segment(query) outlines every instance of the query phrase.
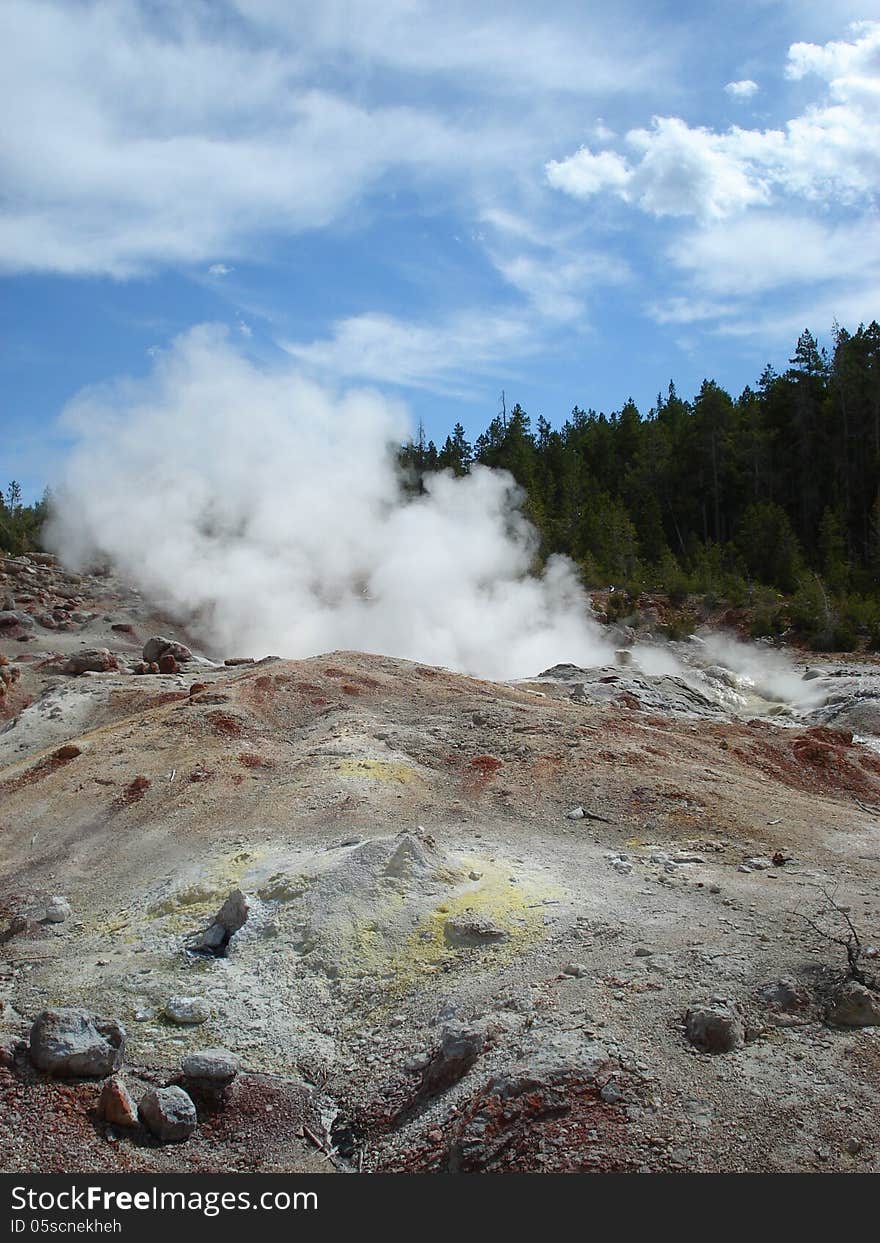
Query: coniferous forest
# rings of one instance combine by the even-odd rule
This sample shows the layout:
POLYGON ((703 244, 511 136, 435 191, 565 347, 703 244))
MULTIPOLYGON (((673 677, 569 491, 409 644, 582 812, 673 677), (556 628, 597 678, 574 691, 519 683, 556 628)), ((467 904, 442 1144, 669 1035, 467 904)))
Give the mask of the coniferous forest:
POLYGON ((586 586, 616 585, 618 610, 634 609, 642 591, 667 592, 682 609, 675 626, 686 631, 698 620, 693 605, 747 607, 754 637, 790 634, 820 649, 880 648, 880 325, 876 321, 852 334, 835 325, 831 355, 805 330, 783 375, 769 367, 736 398, 708 379, 691 401, 679 396, 672 382, 648 412, 640 412, 631 400, 611 415, 576 406, 559 429, 539 414, 534 420, 518 404, 498 414, 472 446, 458 423, 439 448, 422 437, 402 449, 401 460, 416 490, 430 471, 449 469, 463 475, 476 463, 510 470, 526 494, 526 510, 541 534, 541 557, 560 551, 579 563, 586 586))
MULTIPOLYGON (((440 446, 421 435, 400 449, 405 488, 418 493, 431 471, 448 470, 464 475, 477 463, 511 472, 525 493, 525 509, 541 536, 540 559, 562 552, 577 562, 588 589, 614 583, 617 615, 635 614, 642 592, 667 593, 678 610, 668 631, 686 634, 707 610, 719 606, 745 609, 753 637, 788 635, 821 650, 880 649, 880 325, 875 321, 852 334, 835 325, 832 354, 822 349, 809 331, 803 331, 783 375, 766 366, 757 383, 735 398, 709 379, 691 401, 679 396, 672 382, 648 412, 640 412, 631 400, 611 415, 575 406, 562 426, 555 427, 542 414, 533 419, 518 403, 501 411, 471 445, 458 423, 440 446)), ((50 501, 25 506, 15 481, 0 498, 0 548, 13 554, 39 548, 40 530, 50 501)))

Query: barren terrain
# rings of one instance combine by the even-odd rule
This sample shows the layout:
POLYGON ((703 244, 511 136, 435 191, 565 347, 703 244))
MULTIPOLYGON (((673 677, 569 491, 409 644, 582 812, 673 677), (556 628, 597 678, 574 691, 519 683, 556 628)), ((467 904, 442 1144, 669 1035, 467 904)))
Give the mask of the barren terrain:
MULTIPOLYGON (((80 1006, 123 1023, 128 1036, 124 1076, 133 1094, 178 1078, 185 1053, 214 1046, 238 1053, 243 1067, 225 1103, 203 1109, 191 1140, 166 1146, 98 1120, 99 1081, 55 1080, 35 1070, 12 1038, 0 1074, 0 1168, 7 1170, 517 1170, 876 1171, 880 1166, 880 1026, 838 1027, 825 1020, 829 996, 847 966, 844 951, 807 924, 832 894, 862 936, 865 968, 876 965, 880 884, 880 753, 834 724, 689 706, 661 712, 648 701, 663 685, 625 667, 499 685, 400 660, 354 652, 230 665, 196 658, 167 673, 133 672, 151 635, 190 641, 112 577, 67 577, 55 564, 0 562, 6 611, 27 615, 0 628, 7 677, 0 705, 0 1017, 4 1037, 21 1037, 46 1006, 80 1006), (687 1008, 716 995, 742 1009, 746 1040, 730 1053, 704 1053, 685 1038, 687 1008), (247 895, 250 915, 222 958, 191 952, 233 890, 247 895), (63 671, 72 652, 107 647, 120 668, 77 675, 63 671), (179 996, 206 1002, 207 1020, 180 1026, 165 1010, 179 996), (797 1004, 782 1007, 770 986, 784 979, 796 989, 797 1004), (71 913, 58 923, 44 917, 52 897, 65 897, 71 913)), ((835 689, 827 661, 819 713, 835 689)))

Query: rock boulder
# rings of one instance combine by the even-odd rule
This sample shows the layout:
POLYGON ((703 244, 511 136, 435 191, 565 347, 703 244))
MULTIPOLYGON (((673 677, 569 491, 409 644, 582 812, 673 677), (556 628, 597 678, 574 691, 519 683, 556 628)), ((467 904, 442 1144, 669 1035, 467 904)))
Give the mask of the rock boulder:
POLYGON ((57 1076, 84 1077, 104 1077, 112 1074, 122 1066, 126 1034, 124 1028, 114 1020, 99 1018, 87 1011, 75 1008, 44 1009, 37 1017, 30 1030, 29 1051, 31 1060, 37 1068, 57 1076))

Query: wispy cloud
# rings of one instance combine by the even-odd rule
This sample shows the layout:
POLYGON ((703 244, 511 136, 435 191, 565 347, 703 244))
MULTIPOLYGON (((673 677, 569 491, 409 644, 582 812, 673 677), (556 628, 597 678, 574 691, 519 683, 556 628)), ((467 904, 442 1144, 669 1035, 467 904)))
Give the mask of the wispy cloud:
POLYGON ((279 341, 281 347, 311 371, 322 376, 336 376, 458 394, 468 390, 463 375, 489 374, 538 348, 533 325, 524 317, 511 314, 464 311, 436 321, 411 322, 378 312, 370 312, 336 321, 329 336, 309 342, 279 341))
POLYGON ((565 134, 575 124, 570 99, 643 90, 659 54, 637 22, 626 49, 615 55, 611 17, 577 17, 560 24, 494 3, 475 19, 472 7, 393 0, 377 3, 274 3, 269 0, 219 0, 216 5, 155 6, 145 0, 69 4, 64 0, 7 0, 0 8, 0 58, 6 119, 0 143, 6 209, 0 222, 0 270, 133 276, 167 265, 208 264, 212 277, 226 276, 233 259, 260 253, 270 240, 361 216, 365 200, 393 183, 396 193, 427 191, 427 206, 464 199, 477 211, 501 179, 541 165, 549 119, 565 134))

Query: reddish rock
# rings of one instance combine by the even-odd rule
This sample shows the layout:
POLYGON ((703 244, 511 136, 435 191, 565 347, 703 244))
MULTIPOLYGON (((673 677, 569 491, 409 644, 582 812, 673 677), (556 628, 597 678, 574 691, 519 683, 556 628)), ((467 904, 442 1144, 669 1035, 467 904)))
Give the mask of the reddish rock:
POLYGON ((124 1083, 116 1075, 105 1081, 98 1104, 98 1114, 101 1119, 110 1124, 123 1127, 129 1127, 137 1125, 138 1119, 135 1105, 124 1083))
POLYGON ((64 672, 74 675, 79 675, 85 672, 105 672, 119 668, 116 658, 106 647, 96 649, 89 649, 76 653, 70 657, 64 666, 64 672))

